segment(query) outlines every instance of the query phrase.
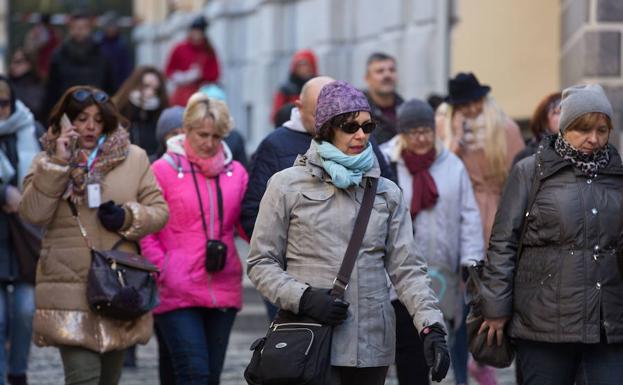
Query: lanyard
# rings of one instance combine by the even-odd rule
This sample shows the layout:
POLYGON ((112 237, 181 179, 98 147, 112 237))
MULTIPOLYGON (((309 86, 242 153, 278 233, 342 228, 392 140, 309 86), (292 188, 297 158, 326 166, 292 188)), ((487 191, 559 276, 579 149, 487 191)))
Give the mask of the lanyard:
POLYGON ((87 159, 87 169, 89 174, 91 173, 92 169, 92 167, 97 157, 99 150, 105 141, 106 139, 106 135, 101 135, 98 140, 97 146, 96 147, 89 155, 87 159))

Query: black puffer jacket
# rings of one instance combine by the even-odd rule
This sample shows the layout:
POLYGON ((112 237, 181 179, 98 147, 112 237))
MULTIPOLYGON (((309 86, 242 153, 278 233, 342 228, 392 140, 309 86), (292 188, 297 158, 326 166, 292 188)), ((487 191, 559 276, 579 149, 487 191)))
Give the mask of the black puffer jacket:
POLYGON ((553 150, 555 135, 542 140, 536 154, 519 162, 513 169, 506 185, 493 227, 483 281, 484 315, 488 318, 511 316, 509 333, 513 337, 537 341, 560 343, 565 342, 596 343, 600 341, 600 332, 604 330, 608 343, 623 343, 623 281, 617 266, 617 251, 623 228, 623 167, 618 152, 609 144, 610 163, 593 178, 587 178, 553 150), (528 225, 524 239, 522 255, 517 263, 516 252, 527 207, 529 191, 535 174, 542 181, 534 204, 527 217, 528 225))

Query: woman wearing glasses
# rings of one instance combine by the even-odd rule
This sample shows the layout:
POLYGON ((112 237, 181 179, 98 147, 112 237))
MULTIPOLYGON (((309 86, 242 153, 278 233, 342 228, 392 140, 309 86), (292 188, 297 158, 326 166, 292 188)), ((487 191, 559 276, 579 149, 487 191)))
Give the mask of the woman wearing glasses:
MULTIPOLYGON (((398 135, 380 147, 392 166, 405 200, 409 204, 415 242, 419 250, 427 260, 432 285, 436 292, 447 325, 450 330, 450 341, 456 341, 455 331, 461 326, 463 318, 463 296, 460 288, 461 268, 482 259, 484 255, 481 222, 470 179, 461 160, 436 140, 434 113, 431 107, 424 101, 413 99, 402 104, 398 110, 397 123, 398 135)), ((393 295, 391 300, 397 315, 397 343, 396 360, 398 377, 400 385, 429 383, 428 369, 423 358, 422 344, 405 306, 393 295)), ((457 384, 466 384, 467 362, 458 360, 453 355, 453 367, 457 384)), ((462 353, 467 357, 467 349, 462 353)), ((461 344, 466 347, 466 340, 461 344)))
POLYGON ((384 384, 388 366, 394 362, 395 341, 394 312, 390 301, 387 273, 422 335, 428 364, 434 366, 433 379, 440 382, 448 370, 449 358, 444 336, 443 318, 426 278, 426 268, 421 256, 416 254, 411 222, 399 188, 392 182, 380 176, 380 169, 368 138, 376 125, 370 118, 370 107, 363 93, 344 81, 335 81, 324 86, 319 94, 315 116, 315 137, 307 153, 298 157, 294 166, 277 173, 271 178, 261 202, 252 240, 248 261, 248 275, 262 295, 283 310, 310 317, 323 324, 334 325, 331 358, 338 384, 384 384), (375 178, 379 181, 369 222, 345 296, 345 301, 337 301, 329 294, 351 236, 366 184, 375 178))
POLYGON ((234 126, 226 105, 201 93, 195 93, 189 100, 183 116, 183 134, 170 138, 167 142, 168 151, 153 164, 153 170, 171 210, 170 221, 162 230, 143 239, 141 244, 144 255, 160 268, 159 284, 161 303, 154 311, 159 342, 165 344, 170 357, 176 384, 218 384, 225 357, 230 332, 237 312, 242 307, 242 267, 234 242, 234 229, 239 223, 241 204, 247 186, 248 176, 243 166, 232 158, 232 153, 223 139, 234 126))
MULTIPOLYGON (((33 324, 35 343, 40 346, 55 346, 59 348, 64 367, 66 384, 118 384, 123 360, 123 349, 137 343, 146 343, 151 336, 152 318, 150 312, 132 321, 122 321, 101 316, 91 311, 86 300, 87 276, 91 262, 90 251, 70 208, 69 200, 77 207, 79 217, 95 249, 108 250, 123 237, 134 242, 149 233, 159 230, 166 222, 168 215, 167 206, 150 169, 148 158, 143 150, 129 143, 128 134, 121 126, 122 118, 106 93, 93 87, 77 86, 67 90, 51 112, 49 129, 42 139, 44 151, 35 158, 24 183, 25 189, 20 206, 20 213, 26 220, 46 227, 41 254, 37 269, 35 293, 36 309, 33 324)), ((132 243, 123 243, 120 249, 132 252, 136 251, 132 243)))

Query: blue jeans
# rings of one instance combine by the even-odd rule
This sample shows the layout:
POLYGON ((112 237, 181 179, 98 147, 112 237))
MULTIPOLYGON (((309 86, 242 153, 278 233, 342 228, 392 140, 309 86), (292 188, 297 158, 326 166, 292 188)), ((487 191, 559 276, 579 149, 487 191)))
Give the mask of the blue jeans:
POLYGON ((525 385, 573 385, 576 381, 576 377, 586 385, 619 385, 623 376, 623 344, 606 344, 602 336, 602 342, 597 344, 567 343, 551 343, 539 342, 517 339, 516 344, 518 360, 525 385))
POLYGON ((223 366, 230 333, 238 309, 187 308, 156 315, 155 320, 157 330, 164 341, 169 352, 174 373, 175 383, 179 385, 188 385, 201 384, 218 385, 223 366))
POLYGON ((456 384, 467 384, 468 382, 467 370, 468 358, 468 340, 465 320, 469 310, 469 306, 464 305, 464 312, 460 328, 453 333, 452 344, 450 344, 450 350, 451 360, 455 377, 456 384))
POLYGON ((17 375, 21 375, 26 374, 31 343, 32 335, 32 320, 35 308, 34 299, 34 289, 33 285, 26 283, 0 283, 0 384, 4 384, 5 370, 8 369, 8 374, 17 375), (8 337, 10 348, 5 349, 8 337))

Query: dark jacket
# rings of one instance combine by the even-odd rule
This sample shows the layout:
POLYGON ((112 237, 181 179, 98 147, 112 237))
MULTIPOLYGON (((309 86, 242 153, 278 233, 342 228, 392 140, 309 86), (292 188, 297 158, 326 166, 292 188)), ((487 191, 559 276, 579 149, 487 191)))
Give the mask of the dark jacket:
POLYGON ((393 116, 384 112, 383 109, 374 103, 367 89, 364 93, 371 108, 371 115, 373 120, 377 122, 377 127, 374 132, 373 135, 378 144, 382 144, 394 137, 397 133, 396 125, 397 111, 398 107, 404 102, 403 98, 399 95, 395 93, 395 100, 394 105, 391 109, 393 112, 393 116))
POLYGON ((227 144, 230 149, 232 153, 233 160, 235 160, 242 164, 246 168, 244 169, 248 168, 248 161, 246 153, 245 144, 244 140, 242 136, 239 132, 235 130, 231 130, 228 135, 224 139, 225 143, 227 144))
POLYGON ((549 136, 542 141, 536 154, 519 162, 513 169, 507 182, 494 223, 483 280, 483 314, 488 318, 512 316, 509 332, 512 337, 554 343, 596 343, 600 341, 600 332, 604 332, 608 343, 623 343, 623 281, 617 266, 617 246, 623 230, 623 168, 619 154, 613 146, 609 145, 610 162, 595 178, 587 178, 554 151, 553 144, 556 136, 549 136), (527 228, 523 243, 523 254, 517 259, 516 254, 530 188, 535 175, 541 180, 534 204, 527 217, 527 228))
POLYGON ((160 109, 152 110, 146 110, 135 106, 128 102, 128 106, 121 111, 124 116, 130 121, 129 133, 131 142, 136 145, 144 149, 149 157, 153 157, 157 154, 159 144, 156 137, 156 125, 161 111, 160 109))
POLYGON ((78 45, 71 41, 67 41, 54 52, 50 65, 48 80, 46 86, 44 109, 47 115, 65 91, 72 86, 79 85, 90 85, 101 89, 112 95, 114 88, 111 65, 101 51, 99 46, 94 42, 83 45, 78 45))
POLYGON ((528 157, 536 153, 539 145, 540 140, 537 139, 533 137, 527 141, 526 142, 526 146, 514 157, 512 165, 513 164, 514 165, 523 159, 528 157))
MULTIPOLYGON (((277 172, 292 166, 298 155, 305 154, 309 148, 312 138, 310 134, 293 130, 286 127, 279 127, 268 135, 259 145, 254 156, 250 167, 248 187, 242 205, 242 216, 241 223, 247 235, 251 237, 258 212, 260 203, 265 191, 268 180, 277 172)), ((372 144, 381 169, 381 175, 393 181, 393 175, 390 168, 373 139, 372 144)))
MULTIPOLYGON (((4 210, 0 209, 0 281, 12 281, 19 275, 17 261, 14 248, 12 244, 9 227, 9 215, 4 212, 4 210)), ((10 135, 0 135, 0 149, 10 162, 13 167, 17 170, 18 159, 17 142, 15 133, 10 135)), ((4 181, 0 180, 0 207, 6 203, 6 191, 9 185, 16 187, 18 184, 17 172, 11 181, 4 181)))

